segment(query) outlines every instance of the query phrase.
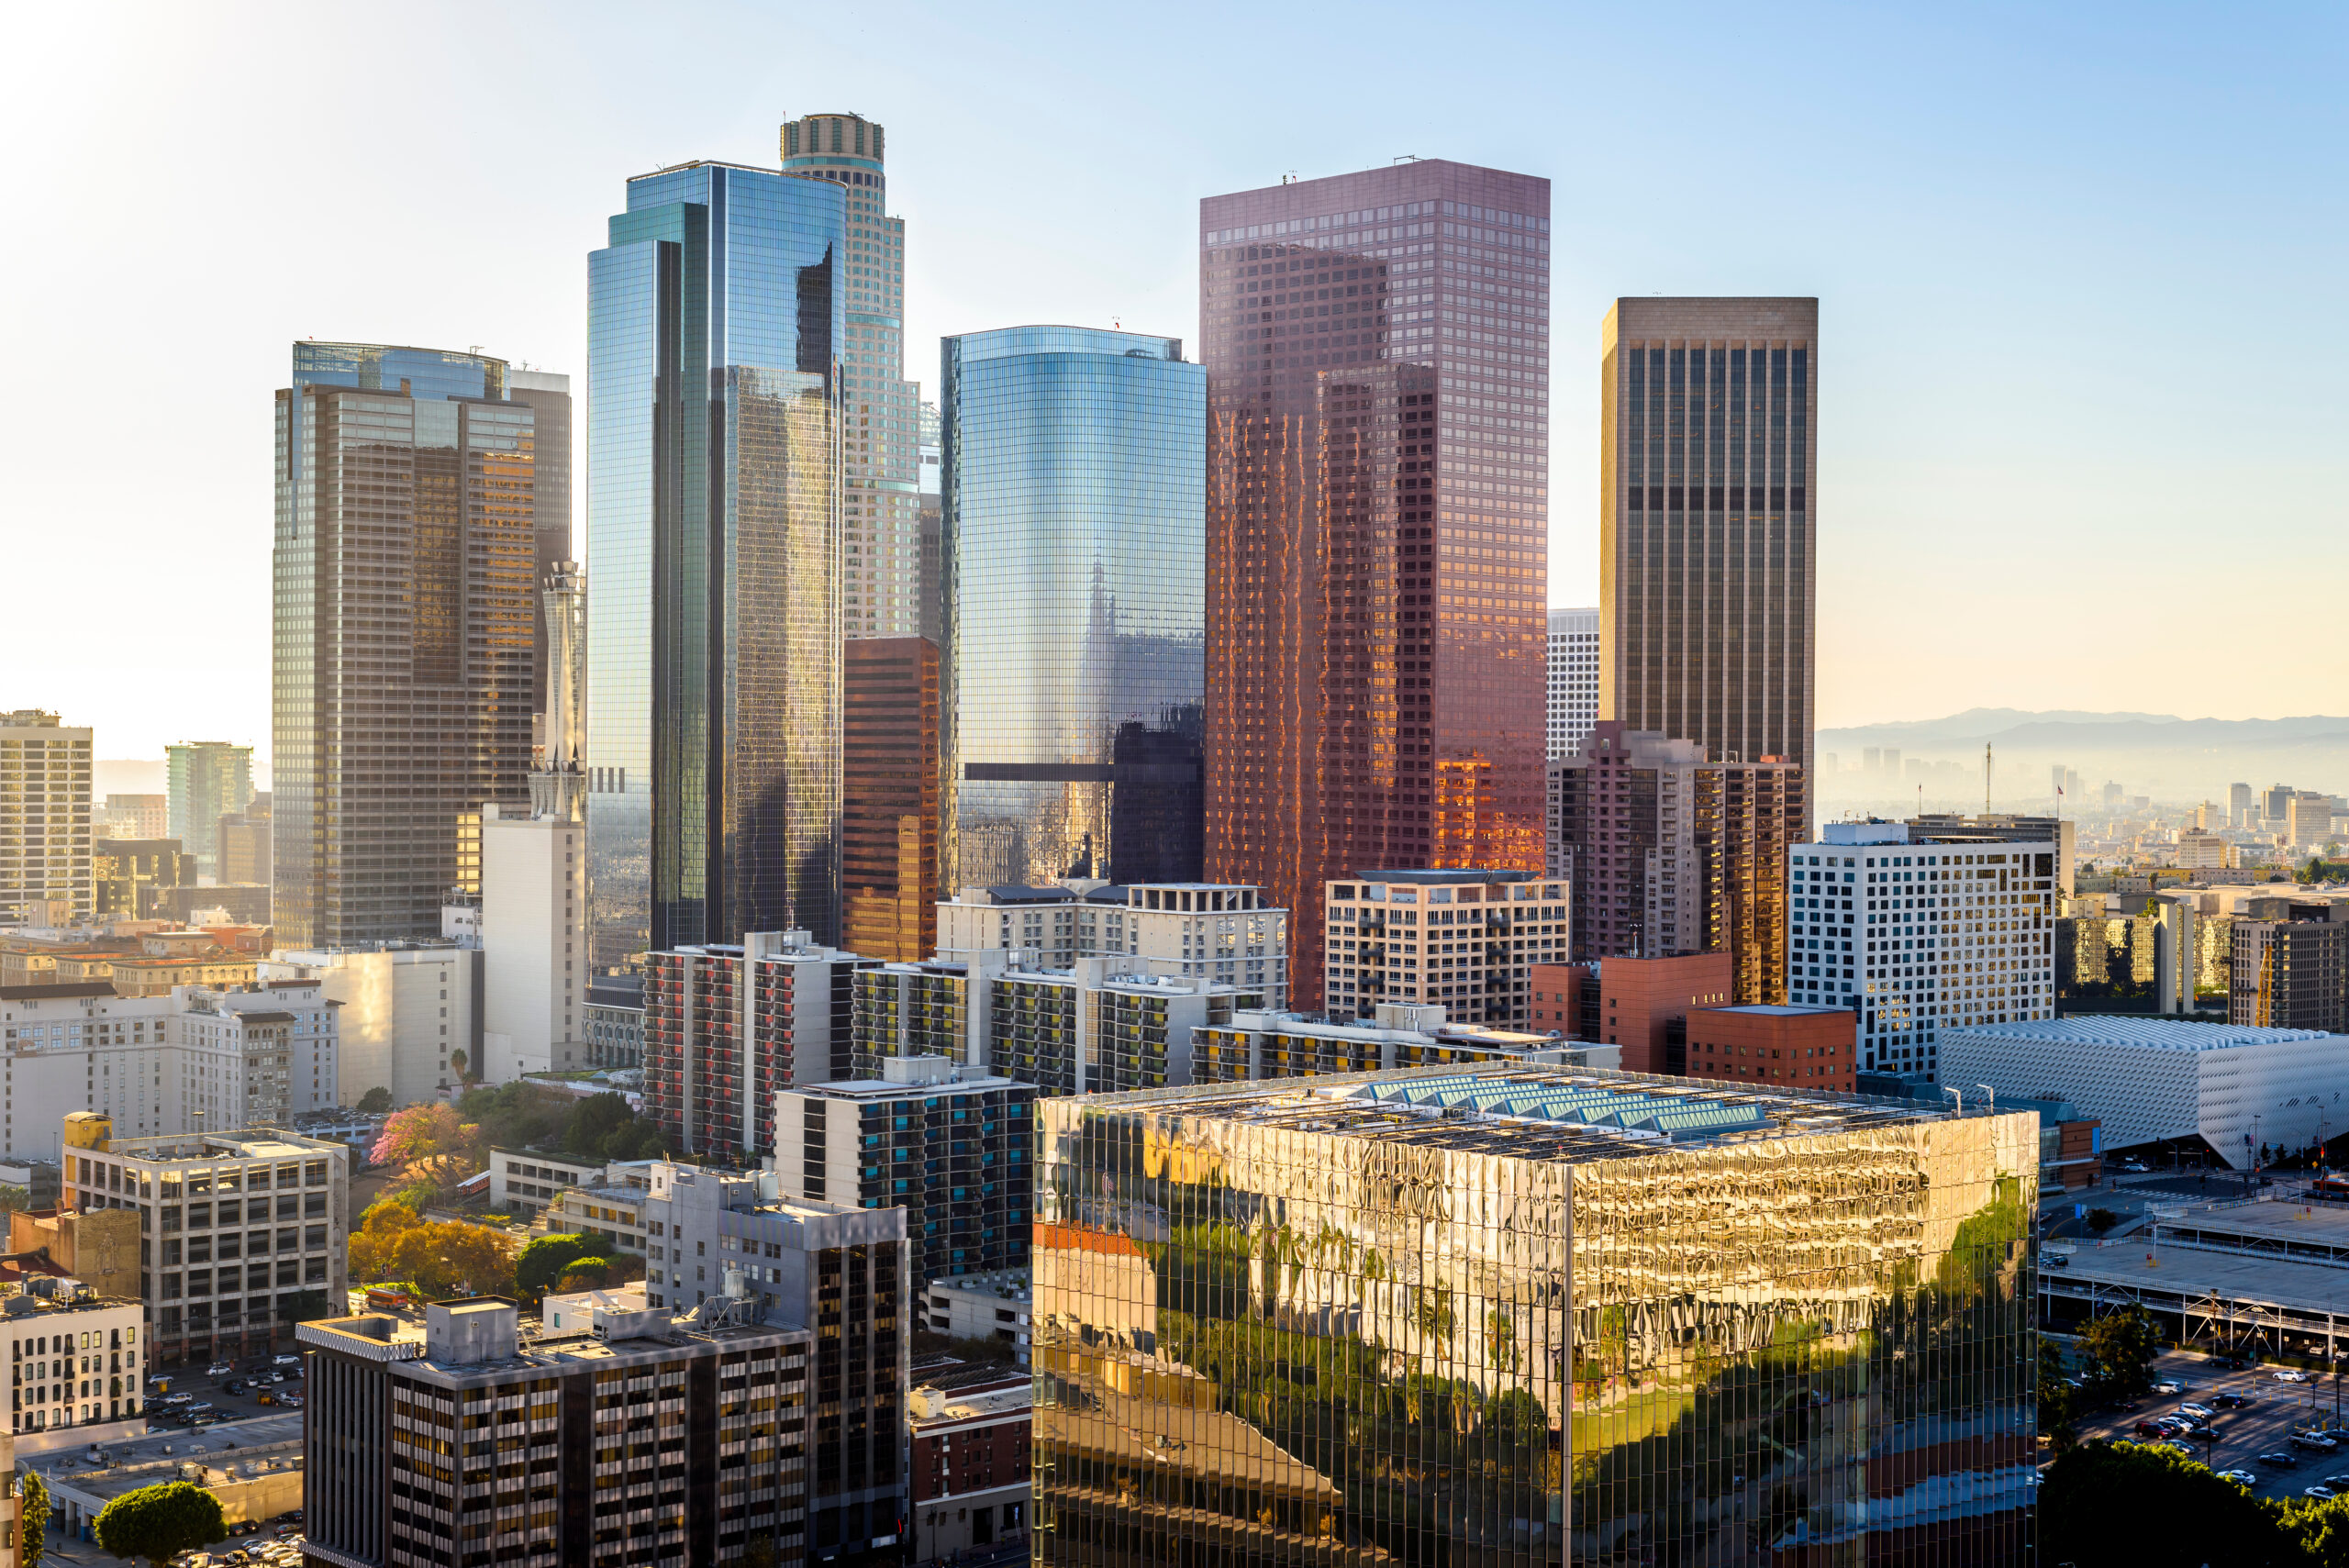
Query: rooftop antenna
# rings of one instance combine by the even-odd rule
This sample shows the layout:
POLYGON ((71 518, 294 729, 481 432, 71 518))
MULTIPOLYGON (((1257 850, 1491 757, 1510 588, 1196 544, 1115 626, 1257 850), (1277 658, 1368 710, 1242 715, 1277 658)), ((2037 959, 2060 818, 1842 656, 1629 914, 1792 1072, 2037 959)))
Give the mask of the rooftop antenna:
POLYGON ((1986 817, 1991 814, 1991 797, 1994 765, 1993 748, 1991 743, 1986 741, 1985 753, 1986 762, 1984 814, 1986 817))

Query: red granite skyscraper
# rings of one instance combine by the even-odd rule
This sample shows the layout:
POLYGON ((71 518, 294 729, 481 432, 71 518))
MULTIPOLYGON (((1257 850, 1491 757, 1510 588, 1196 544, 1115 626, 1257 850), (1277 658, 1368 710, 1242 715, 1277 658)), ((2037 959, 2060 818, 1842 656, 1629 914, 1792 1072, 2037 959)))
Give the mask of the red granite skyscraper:
POLYGON ((1372 870, 1474 866, 1542 871, 1548 365, 1549 183, 1543 179, 1434 160, 1205 199, 1201 210, 1201 317, 1209 381, 1208 591, 1207 874, 1264 886, 1293 917, 1292 996, 1309 1008, 1321 1001, 1323 883, 1372 870))

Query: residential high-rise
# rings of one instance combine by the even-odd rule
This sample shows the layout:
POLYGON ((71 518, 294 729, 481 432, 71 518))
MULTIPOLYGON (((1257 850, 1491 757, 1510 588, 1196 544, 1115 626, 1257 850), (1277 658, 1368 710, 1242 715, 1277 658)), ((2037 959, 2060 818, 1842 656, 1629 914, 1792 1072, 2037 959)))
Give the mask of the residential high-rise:
POLYGON ((579 757, 584 721, 583 584, 576 563, 560 560, 542 583, 548 678, 543 697, 540 762, 529 776, 530 806, 524 814, 487 803, 482 812, 481 942, 483 1054, 474 1074, 501 1084, 532 1072, 575 1069, 587 1064, 584 1008, 587 975, 584 777, 579 757))
POLYGON ((986 950, 1018 950, 1041 967, 1071 970, 1081 957, 1127 957, 1151 963, 1150 973, 1214 979, 1256 999, 1242 1006, 1287 1006, 1288 911, 1268 906, 1260 889, 1235 885, 1189 884, 1115 885, 1072 878, 1058 885, 965 887, 937 907, 939 953, 953 956, 986 950))
POLYGON ((2349 1029, 2349 906, 2275 897, 2247 900, 2232 926, 2229 1023, 2246 1027, 2321 1030, 2337 1035, 2349 1029))
POLYGON ((845 944, 863 956, 890 961, 914 961, 934 952, 939 862, 940 728, 940 663, 937 645, 920 637, 852 639, 844 649, 842 728, 842 869, 845 944))
POLYGON ((2009 840, 1966 832, 1962 823, 1945 838, 1926 818, 1911 823, 1832 823, 1822 826, 1817 843, 1798 843, 1787 859, 1786 1001, 1849 1007, 1858 1014, 1859 1071, 1932 1078, 1938 1073, 1938 1038, 1945 1028, 2049 1018, 2054 1016, 2058 844, 2054 839, 2009 840))
POLYGON ((1033 1297, 1035 1562, 1041 1568, 1134 1568, 1187 1562, 1555 1564, 1768 1561, 1824 1535, 1852 1562, 1923 1554, 1966 1564, 2027 1561, 2034 1502, 2032 1419, 2038 1302, 2016 1274, 2030 1259, 2040 1124, 2032 1111, 1856 1099, 1782 1082, 1723 1084, 1510 1062, 1041 1102, 1033 1297), (1934 1380, 1930 1416, 1896 1392, 1920 1365, 1965 1368, 1934 1380))
POLYGON ((782 171, 794 178, 835 183, 846 191, 845 222, 838 275, 846 315, 840 348, 841 423, 841 606, 843 636, 889 639, 925 636, 920 607, 921 549, 918 462, 919 387, 904 377, 904 219, 887 215, 883 127, 852 114, 814 114, 781 126, 782 171))
MULTIPOLYGON (((529 406, 505 400, 506 362, 476 353, 306 340, 293 345, 292 385, 277 392, 273 703, 273 911, 278 939, 293 945, 340 946, 437 937, 444 894, 476 874, 462 840, 484 802, 523 806, 531 751, 535 417, 529 406)), ((242 796, 201 814, 208 836, 223 811, 243 809, 242 796)))
POLYGON ((1386 1003, 1435 1004, 1462 1022, 1515 1029, 1529 1022, 1531 966, 1564 962, 1568 952, 1569 886, 1517 871, 1455 870, 1436 871, 1365 871, 1325 889, 1328 913, 1327 1011, 1333 1018, 1370 1018, 1386 1003))
POLYGON ((1691 739, 1722 762, 1813 761, 1818 373, 1816 299, 1624 297, 1609 311, 1603 329, 1601 519, 1601 716, 1638 729, 1691 739))
POLYGON ((92 730, 61 726, 56 714, 27 708, 0 715, 0 917, 36 925, 72 926, 93 914, 92 730))
POLYGON ((1548 617, 1547 756, 1552 760, 1574 754, 1598 717, 1600 613, 1597 608, 1552 610, 1548 617))
POLYGON ((154 795, 109 793, 95 814, 97 833, 103 837, 156 840, 168 837, 168 795, 154 795))
POLYGON ((1787 847, 1806 837, 1809 819, 1805 770, 1784 760, 1738 764, 1708 759, 1704 747, 1602 719, 1586 738, 1580 753, 1550 763, 1550 873, 1571 883, 1573 955, 1577 962, 1725 951, 1731 954, 1734 1004, 1783 1001, 1787 847))
POLYGON ((1041 325, 950 337, 942 345, 943 555, 947 598, 944 709, 951 871, 953 885, 1041 884, 1073 876, 1130 883, 1195 881, 1201 875, 1200 752, 1205 683, 1204 462, 1208 374, 1184 359, 1179 339, 1041 325))
POLYGON ((93 860, 95 914, 102 919, 144 920, 161 917, 167 895, 173 889, 196 884, 195 857, 184 851, 177 840, 101 837, 95 840, 93 860))
POLYGON ((225 815, 219 820, 217 883, 223 884, 257 885, 266 888, 273 879, 273 826, 269 792, 256 792, 245 811, 225 815))
POLYGON ((840 458, 849 195, 840 183, 697 161, 631 179, 607 247, 589 257, 587 732, 589 920, 596 971, 628 971, 649 951, 797 927, 830 941, 839 931, 841 547, 840 458))
POLYGON ((798 1562, 807 1555, 810 1329, 764 1325, 748 1300, 730 1297, 682 1312, 589 1304, 573 1331, 546 1331, 501 1296, 429 1303, 421 1325, 387 1315, 319 1317, 298 1329, 305 1364, 305 1526, 309 1557, 344 1568, 394 1568, 474 1561, 532 1568, 591 1562, 798 1562), (494 1434, 465 1441, 437 1437, 440 1431, 494 1434))
MULTIPOLYGON (((572 468, 574 417, 568 374, 508 366, 506 396, 530 406, 534 412, 533 519, 534 525, 533 583, 543 584, 561 564, 574 561, 572 468)), ((543 617, 533 617, 533 714, 545 715, 548 685, 548 627, 543 617)))
POLYGON ((182 742, 166 748, 169 836, 179 840, 186 852, 195 854, 201 875, 219 876, 218 824, 221 816, 244 813, 252 799, 251 747, 216 741, 182 742))
POLYGON ((1542 870, 1546 586, 1550 190, 1545 179, 1437 160, 1206 198, 1200 213, 1201 313, 1209 380, 1208 877, 1264 885, 1274 903, 1295 910, 1292 995, 1308 1009, 1322 1001, 1322 888, 1364 866, 1542 870))

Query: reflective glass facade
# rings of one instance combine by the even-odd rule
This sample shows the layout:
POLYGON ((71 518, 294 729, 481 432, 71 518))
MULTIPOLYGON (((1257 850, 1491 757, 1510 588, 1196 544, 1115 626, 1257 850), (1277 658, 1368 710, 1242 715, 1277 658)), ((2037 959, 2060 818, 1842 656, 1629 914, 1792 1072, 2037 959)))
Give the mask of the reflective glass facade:
POLYGON ((1293 995, 1306 1008, 1322 1002, 1322 887, 1374 866, 1542 870, 1550 198, 1546 179, 1436 160, 1209 198, 1200 206, 1201 316, 1211 382, 1207 866, 1213 880, 1257 884, 1294 911, 1293 995))
POLYGON ((1182 359, 1180 339, 1042 325, 948 338, 942 345, 942 567, 947 585, 946 735, 952 885, 1046 884, 1074 875, 1121 882, 1197 881, 1201 870, 1201 740, 1205 690, 1204 463, 1208 375, 1182 359))
POLYGON ((627 969, 648 949, 739 939, 746 930, 805 929, 828 942, 839 932, 840 712, 839 354, 845 317, 838 285, 847 200, 840 184, 721 164, 694 163, 631 180, 626 211, 610 220, 610 246, 589 256, 588 477, 588 824, 592 964, 599 973, 627 969))
POLYGON ((2036 1118, 1556 1067, 1498 1064, 1041 1101, 1034 1301, 1036 1562, 1042 1564, 1553 1564, 2019 1563, 2028 1561, 2034 1452, 2032 1212, 2038 1155, 2036 1118))
POLYGON ((1621 298, 1607 316, 1603 337, 1601 717, 1698 741, 1721 762, 1812 761, 1818 306, 1809 298, 1621 298))
POLYGON ((447 890, 478 884, 478 814, 484 802, 518 809, 528 805, 537 599, 534 589, 536 428, 531 407, 505 400, 505 362, 475 354, 373 345, 295 343, 292 386, 277 393, 273 697, 274 926, 289 945, 333 946, 437 937, 447 890))

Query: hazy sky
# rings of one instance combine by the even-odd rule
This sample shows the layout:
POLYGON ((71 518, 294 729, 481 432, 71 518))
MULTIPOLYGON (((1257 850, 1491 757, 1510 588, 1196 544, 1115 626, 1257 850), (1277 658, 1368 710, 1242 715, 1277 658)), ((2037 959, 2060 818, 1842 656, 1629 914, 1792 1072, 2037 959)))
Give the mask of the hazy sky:
MULTIPOLYGON (((907 219, 908 341, 1030 320, 1108 323, 1197 338, 1193 236, 1201 195, 1436 155, 1525 170, 1554 182, 1553 604, 1596 601, 1598 328, 1612 297, 1640 293, 1820 296, 1820 717, 1827 725, 1933 716, 1976 705, 2258 716, 2349 712, 2349 638, 2331 628, 2344 546, 2344 19, 2340 7, 1437 6, 39 6, 11 15, 11 75, 0 118, 17 167, 0 264, 0 465, 8 573, 0 707, 38 704, 97 727, 100 757, 150 755, 173 738, 268 741, 272 398, 300 336, 484 349, 584 380, 584 266, 630 174, 698 156, 771 164, 787 115, 852 109, 888 127, 892 207, 907 219), (2259 611, 2299 609, 2295 633, 2267 632, 2259 611)), ((908 368, 934 383, 934 347, 908 368)))

